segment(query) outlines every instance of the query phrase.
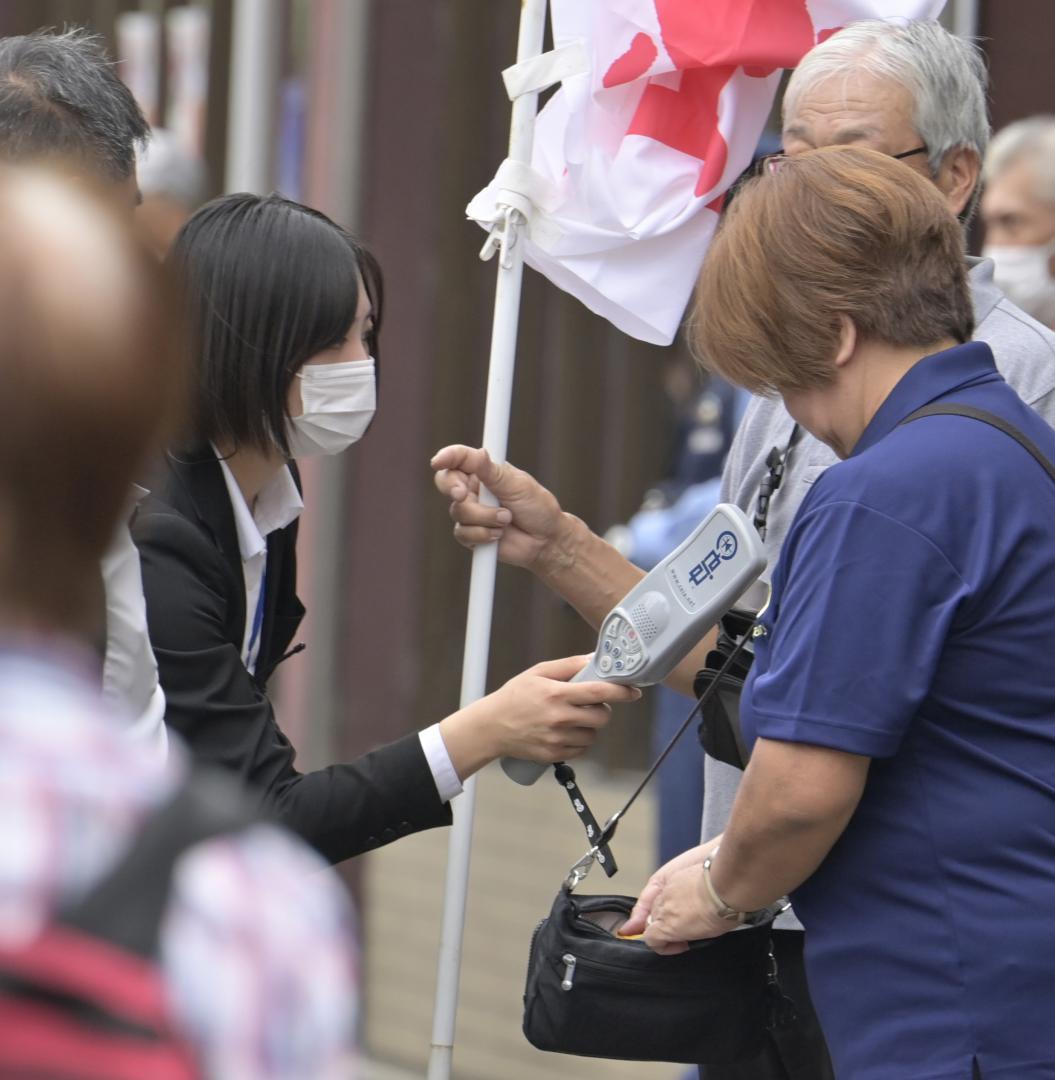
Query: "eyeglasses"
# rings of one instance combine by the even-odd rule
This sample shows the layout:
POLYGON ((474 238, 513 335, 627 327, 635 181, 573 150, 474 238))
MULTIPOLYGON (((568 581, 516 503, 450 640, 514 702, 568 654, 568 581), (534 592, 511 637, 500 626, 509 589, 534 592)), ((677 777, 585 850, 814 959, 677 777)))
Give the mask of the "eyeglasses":
MULTIPOLYGON (((789 159, 785 151, 780 151, 763 157, 757 162, 754 174, 755 176, 772 175, 778 172, 789 159)), ((918 147, 895 154, 887 155, 894 159, 901 160, 915 155, 929 153, 929 149, 925 144, 918 147)))

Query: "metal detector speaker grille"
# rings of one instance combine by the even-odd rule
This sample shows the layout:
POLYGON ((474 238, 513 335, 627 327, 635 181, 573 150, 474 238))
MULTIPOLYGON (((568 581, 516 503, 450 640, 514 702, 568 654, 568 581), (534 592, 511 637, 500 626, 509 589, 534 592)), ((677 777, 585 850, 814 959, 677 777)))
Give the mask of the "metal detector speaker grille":
POLYGON ((645 605, 639 602, 630 610, 630 618, 641 634, 646 644, 650 644, 659 634, 659 629, 651 617, 645 605))

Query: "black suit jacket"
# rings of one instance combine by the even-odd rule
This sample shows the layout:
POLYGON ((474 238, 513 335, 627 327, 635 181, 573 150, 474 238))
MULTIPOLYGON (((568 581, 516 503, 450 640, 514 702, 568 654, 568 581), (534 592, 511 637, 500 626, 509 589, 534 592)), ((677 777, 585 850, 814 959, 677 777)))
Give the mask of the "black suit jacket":
POLYGON ((288 648, 305 611, 295 591, 296 522, 268 536, 265 603, 256 676, 250 675, 240 658, 246 619, 244 577, 233 511, 222 471, 210 448, 167 458, 134 519, 132 533, 140 552, 149 632, 166 698, 166 722, 183 736, 196 758, 224 767, 261 793, 268 810, 334 863, 417 831, 451 822, 450 807, 442 803, 416 733, 353 761, 302 774, 294 768, 294 750, 279 727, 264 686, 288 648))

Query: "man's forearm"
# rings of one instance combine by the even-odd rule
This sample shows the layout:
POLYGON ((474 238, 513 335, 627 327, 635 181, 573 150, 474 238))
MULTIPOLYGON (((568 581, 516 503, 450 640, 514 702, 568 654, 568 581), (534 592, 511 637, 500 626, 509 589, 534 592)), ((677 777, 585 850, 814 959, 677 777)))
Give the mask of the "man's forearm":
POLYGON ((613 547, 590 530, 582 520, 565 512, 559 536, 549 543, 532 568, 540 580, 570 604, 594 629, 598 629, 603 618, 644 575, 643 571, 631 563, 613 547))

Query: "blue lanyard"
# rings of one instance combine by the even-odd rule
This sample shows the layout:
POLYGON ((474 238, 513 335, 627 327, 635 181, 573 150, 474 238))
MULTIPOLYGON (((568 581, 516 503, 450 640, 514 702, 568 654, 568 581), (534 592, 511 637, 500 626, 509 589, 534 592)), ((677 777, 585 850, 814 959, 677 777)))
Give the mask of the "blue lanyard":
POLYGON ((264 612, 267 574, 266 563, 262 574, 256 607, 253 620, 251 633, 248 645, 246 658, 247 664, 253 662, 253 651, 261 633, 264 612))

